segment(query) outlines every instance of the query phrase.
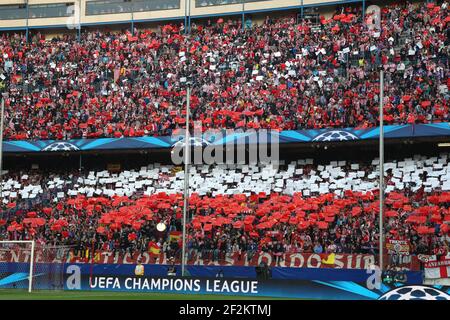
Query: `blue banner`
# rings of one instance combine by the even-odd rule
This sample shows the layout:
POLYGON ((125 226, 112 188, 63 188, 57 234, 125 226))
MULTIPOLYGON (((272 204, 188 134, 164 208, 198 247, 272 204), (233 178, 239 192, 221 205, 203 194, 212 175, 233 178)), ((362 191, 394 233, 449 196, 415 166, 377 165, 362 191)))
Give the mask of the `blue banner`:
MULTIPOLYGON (((272 275, 272 279, 289 280, 315 280, 328 281, 333 280, 363 282, 367 280, 368 276, 372 273, 364 269, 347 269, 325 268, 309 268, 287 267, 271 267, 272 275)), ((82 263, 66 264, 50 264, 40 263, 35 265, 35 271, 38 273, 64 273, 69 265, 76 266, 82 274, 109 275, 129 275, 134 274, 136 264, 86 264, 82 263)), ((219 273, 228 278, 245 278, 256 279, 257 276, 255 267, 247 266, 211 266, 187 265, 186 267, 189 274, 194 277, 216 277, 219 273)), ((144 274, 148 276, 166 276, 169 265, 157 264, 146 264, 144 270, 144 274)), ((0 263, 0 268, 3 272, 12 273, 18 270, 28 271, 29 264, 23 263, 0 263)), ((407 271, 407 284, 422 284, 422 272, 418 271, 407 271)), ((179 265, 177 271, 177 275, 181 277, 181 271, 179 265)))
POLYGON ((94 266, 76 264, 67 266, 64 281, 64 290, 125 291, 194 294, 213 294, 224 295, 314 299, 337 300, 368 300, 385 299, 389 300, 410 299, 429 299, 433 300, 450 299, 450 288, 441 286, 431 287, 423 286, 420 272, 407 272, 407 279, 405 283, 386 284, 380 283, 376 284, 375 277, 375 271, 340 269, 272 268, 272 277, 269 281, 256 279, 255 267, 221 267, 187 266, 189 277, 180 277, 179 269, 176 276, 168 276, 162 272, 167 272, 168 266, 145 265, 144 273, 141 277, 134 274, 135 265, 128 265, 121 267, 117 265, 102 266, 98 265, 94 266))
MULTIPOLYGON (((379 127, 364 129, 347 128, 339 129, 295 130, 280 131, 237 131, 206 134, 200 137, 190 137, 190 144, 196 146, 238 144, 250 144, 263 141, 270 142, 278 142, 282 144, 314 142, 333 142, 367 140, 379 138, 379 127)), ((7 153, 38 152, 72 152, 94 150, 112 150, 170 148, 185 143, 183 134, 169 136, 157 136, 89 139, 57 140, 22 141, 3 141, 3 151, 7 153)), ((450 122, 443 123, 404 125, 384 125, 384 135, 386 139, 427 137, 450 136, 450 122)))
MULTIPOLYGON (((33 286, 34 290, 66 290, 152 292, 194 294, 210 294, 291 298, 344 300, 370 300, 384 298, 399 298, 413 295, 427 294, 431 297, 450 297, 450 288, 440 286, 430 287, 423 286, 421 272, 406 272, 407 278, 405 284, 388 284, 382 283, 375 285, 375 271, 370 271, 358 269, 324 269, 273 267, 270 281, 257 279, 254 267, 236 266, 187 266, 188 277, 181 277, 179 265, 175 276, 167 276, 169 265, 144 265, 144 272, 142 276, 135 276, 136 265, 132 264, 47 264, 39 263, 34 266, 33 286)), ((0 263, 0 288, 28 288, 29 263, 0 263)))

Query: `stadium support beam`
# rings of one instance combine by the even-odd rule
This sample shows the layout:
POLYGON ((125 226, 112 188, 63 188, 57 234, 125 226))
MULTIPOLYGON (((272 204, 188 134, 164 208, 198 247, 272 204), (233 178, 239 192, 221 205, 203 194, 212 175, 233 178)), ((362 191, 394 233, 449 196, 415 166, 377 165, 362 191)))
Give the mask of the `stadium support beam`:
POLYGON ((184 154, 185 158, 184 169, 184 195, 183 214, 182 237, 182 255, 181 268, 182 276, 185 276, 186 256, 186 225, 188 209, 189 201, 188 202, 189 194, 189 171, 190 153, 189 126, 190 100, 190 87, 188 84, 187 88, 186 115, 186 126, 185 139, 184 154))
POLYGON ((380 128, 379 139, 379 155, 380 159, 379 168, 380 168, 379 175, 379 196, 380 202, 379 209, 379 265, 381 272, 383 269, 383 222, 384 200, 384 137, 383 118, 384 80, 384 73, 383 69, 380 69, 380 90, 379 113, 380 128))
POLYGON ((245 4, 246 0, 242 0, 242 31, 245 31, 245 4))
POLYGON ((364 0, 362 2, 362 10, 363 24, 365 20, 366 2, 365 0, 364 0))
POLYGON ((29 2, 30 1, 26 0, 26 41, 28 44, 29 32, 29 2))
POLYGON ((189 14, 188 19, 188 33, 190 33, 191 29, 191 17, 189 14))
POLYGON ((131 6, 131 36, 135 37, 134 36, 134 9, 132 4, 131 6))
POLYGON ((304 0, 301 0, 301 4, 299 5, 301 5, 300 9, 301 15, 301 19, 303 22, 304 16, 304 0))
POLYGON ((187 5, 188 1, 186 0, 185 1, 185 9, 184 24, 185 34, 189 33, 188 32, 187 19, 187 5))
POLYGON ((81 40, 81 17, 82 5, 81 0, 78 0, 79 11, 78 18, 77 35, 77 39, 79 43, 81 40))
POLYGON ((131 33, 134 38, 134 2, 131 2, 131 33))
POLYGON ((186 21, 185 27, 186 33, 190 33, 191 23, 191 15, 190 17, 191 11, 191 1, 189 0, 185 0, 185 8, 186 6, 185 13, 185 23, 186 21))

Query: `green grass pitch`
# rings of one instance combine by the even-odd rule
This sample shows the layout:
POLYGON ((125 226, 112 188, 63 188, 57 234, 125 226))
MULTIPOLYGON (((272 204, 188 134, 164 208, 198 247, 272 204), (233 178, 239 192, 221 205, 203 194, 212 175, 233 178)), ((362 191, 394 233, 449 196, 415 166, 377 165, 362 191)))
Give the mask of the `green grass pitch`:
POLYGON ((181 294, 157 293, 116 292, 83 291, 34 291, 30 293, 25 290, 0 290, 0 300, 271 300, 279 298, 267 297, 257 297, 225 295, 181 294))

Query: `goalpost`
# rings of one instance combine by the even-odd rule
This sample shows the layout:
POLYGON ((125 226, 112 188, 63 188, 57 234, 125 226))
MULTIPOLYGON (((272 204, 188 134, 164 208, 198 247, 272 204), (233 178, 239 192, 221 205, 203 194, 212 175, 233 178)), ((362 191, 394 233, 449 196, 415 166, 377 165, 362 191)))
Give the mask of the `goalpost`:
POLYGON ((39 244, 32 240, 22 241, 0 241, 0 289, 19 289, 28 290, 28 292, 39 290, 64 290, 64 272, 66 264, 70 262, 70 253, 74 246, 39 244))
MULTIPOLYGON (((35 244, 34 240, 18 240, 16 241, 0 241, 0 250, 1 254, 0 263, 5 264, 3 263, 9 264, 13 255, 19 258, 19 263, 29 264, 28 273, 28 292, 31 293, 33 285, 33 276, 35 253, 35 244), (30 262, 26 262, 27 258, 24 258, 23 263, 20 259, 24 257, 25 252, 30 251, 28 255, 30 262), (26 246, 23 250, 21 245, 28 245, 29 245, 28 250, 26 246)), ((7 276, 11 276, 9 274, 10 269, 7 265, 7 276)), ((2 268, 0 268, 0 276, 3 272, 2 268)), ((17 271, 16 269, 11 271, 17 271)))

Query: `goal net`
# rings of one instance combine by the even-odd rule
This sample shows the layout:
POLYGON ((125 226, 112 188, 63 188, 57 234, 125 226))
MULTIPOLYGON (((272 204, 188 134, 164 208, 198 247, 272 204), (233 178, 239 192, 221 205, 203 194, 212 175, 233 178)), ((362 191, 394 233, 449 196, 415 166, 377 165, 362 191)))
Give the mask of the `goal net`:
POLYGON ((31 291, 34 290, 63 290, 64 286, 63 278, 64 272, 64 265, 68 259, 69 247, 65 246, 46 246, 38 245, 33 241, 0 241, 0 289, 19 289, 31 291))

